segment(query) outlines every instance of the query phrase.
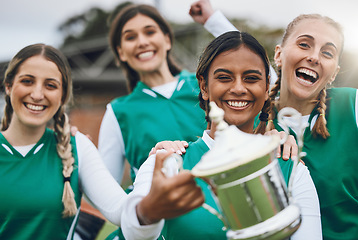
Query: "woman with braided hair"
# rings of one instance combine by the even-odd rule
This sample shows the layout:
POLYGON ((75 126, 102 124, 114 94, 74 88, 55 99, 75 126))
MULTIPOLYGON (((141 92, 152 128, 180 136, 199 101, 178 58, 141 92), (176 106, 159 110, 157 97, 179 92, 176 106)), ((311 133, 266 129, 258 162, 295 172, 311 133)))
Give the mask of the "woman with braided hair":
MULTIPOLYGON (((358 155, 358 94, 357 89, 349 88, 327 88, 335 79, 340 69, 339 61, 343 48, 344 36, 340 25, 331 19, 317 14, 299 15, 288 26, 283 37, 282 43, 275 48, 275 60, 278 70, 278 79, 270 94, 270 98, 275 107, 275 111, 270 112, 268 119, 268 129, 275 128, 280 131, 280 126, 277 122, 276 114, 281 109, 288 106, 297 109, 304 117, 303 121, 309 125, 305 130, 303 151, 308 155, 302 159, 308 168, 316 187, 320 202, 323 234, 324 239, 357 239, 358 233, 358 190, 357 186, 358 180, 357 172, 358 166, 356 162, 358 155)), ((293 119, 287 119, 292 121, 291 127, 300 125, 293 119)), ((297 129, 292 127, 292 134, 297 134, 297 129)))
MULTIPOLYGON (((210 43, 205 49, 199 61, 196 74, 200 89, 199 98, 201 107, 208 114, 209 109, 208 103, 212 101, 224 111, 224 119, 228 124, 237 126, 241 131, 248 133, 263 133, 265 129, 265 122, 260 127, 254 128, 255 117, 262 111, 269 112, 270 102, 268 98, 269 86, 269 73, 270 65, 265 50, 256 39, 246 32, 231 31, 221 35, 210 43)), ((179 217, 164 220, 156 218, 158 209, 165 208, 164 204, 158 206, 151 194, 145 195, 151 188, 151 179, 155 157, 154 153, 145 162, 139 170, 134 184, 133 195, 129 196, 132 210, 123 214, 126 219, 130 219, 129 212, 137 212, 138 217, 145 213, 147 222, 162 226, 161 239, 227 239, 222 222, 216 217, 201 207, 179 217)), ((313 182, 306 167, 300 162, 292 183, 292 194, 301 209, 302 219, 301 227, 290 239, 322 239, 320 217, 318 199, 313 182)), ((210 129, 203 132, 202 137, 195 141, 190 143, 183 157, 183 169, 191 170, 198 163, 202 156, 215 145, 215 124, 210 124, 210 129)), ((131 231, 141 224, 140 220, 131 221, 122 222, 126 228, 123 232, 126 239, 142 239, 131 231)), ((218 209, 206 182, 196 179, 205 196, 205 202, 212 207, 218 209)), ((291 173, 293 162, 279 159, 279 163, 285 179, 287 183, 291 173)), ((156 148, 169 151, 176 150, 175 142, 166 141, 157 144, 156 148)), ((291 143, 286 141, 284 148, 292 148, 291 143)), ((172 179, 163 177, 162 184, 172 179)), ((178 145, 182 144, 179 140, 178 145)))
POLYGON ((339 71, 339 59, 343 51, 344 39, 342 27, 336 22, 328 17, 315 14, 305 14, 297 17, 288 25, 281 44, 275 48, 275 61, 279 76, 277 82, 271 89, 270 94, 271 104, 275 107, 275 111, 270 112, 268 116, 265 112, 261 114, 260 120, 267 121, 267 131, 275 128, 279 131, 283 129, 277 124, 276 113, 284 107, 293 107, 304 116, 302 124, 290 118, 293 134, 297 133, 297 127, 305 123, 309 124, 304 133, 304 142, 303 151, 307 153, 303 160, 308 168, 316 187, 320 201, 323 235, 324 239, 357 239, 358 233, 358 213, 351 209, 358 209, 358 179, 357 175, 358 165, 354 164, 358 155, 358 94, 357 89, 349 88, 329 88, 339 71))
MULTIPOLYGON (((75 137, 70 137, 70 128, 68 116, 65 112, 65 107, 72 97, 72 84, 70 68, 65 57, 55 48, 42 44, 34 44, 20 50, 10 62, 5 73, 4 84, 6 94, 5 98, 6 102, 0 137, 1 144, 0 151, 0 190, 2 194, 0 210, 0 239, 65 239, 72 236, 73 230, 82 192, 86 193, 96 206, 103 205, 102 200, 92 185, 89 178, 96 179, 101 176, 105 177, 105 168, 98 159, 88 159, 88 153, 82 150, 86 149, 95 155, 95 149, 87 138, 78 132, 75 137), (54 130, 47 128, 48 123, 53 118, 54 130), (86 157, 86 161, 80 160, 86 157), (92 169, 93 173, 88 172, 92 169)), ((116 193, 111 195, 114 199, 123 200, 126 195, 120 187, 109 177, 105 182, 115 189, 116 193)), ((110 212, 121 211, 112 203, 108 202, 109 206, 102 209, 110 212)), ((106 216, 118 224, 120 220, 110 214, 106 216)))
MULTIPOLYGON (((6 102, 0 137, 0 190, 1 194, 0 215, 0 239, 72 239, 78 216, 82 192, 88 199, 109 221, 120 226, 123 204, 128 196, 113 178, 104 165, 94 144, 85 136, 79 132, 71 136, 68 116, 65 112, 65 108, 72 96, 72 82, 69 64, 63 54, 53 47, 42 44, 34 44, 26 47, 19 51, 10 62, 5 73, 4 84, 6 94, 5 98, 6 102), (53 118, 54 130, 47 127, 53 118)), ((200 191, 192 177, 184 174, 183 186, 188 187, 185 192, 197 189, 196 199, 200 198, 200 191)), ((189 203, 184 202, 182 210, 186 211, 200 205, 200 201, 191 207, 186 207, 194 200, 188 199, 189 203)), ((145 227, 150 230, 150 226, 145 227)))

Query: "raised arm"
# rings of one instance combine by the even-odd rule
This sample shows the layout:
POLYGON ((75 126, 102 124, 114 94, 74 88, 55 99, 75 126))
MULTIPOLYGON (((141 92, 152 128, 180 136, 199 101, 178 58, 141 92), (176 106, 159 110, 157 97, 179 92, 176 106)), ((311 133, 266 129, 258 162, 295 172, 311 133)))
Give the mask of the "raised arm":
POLYGON ((201 0, 193 3, 189 11, 190 16, 192 17, 194 21, 202 25, 206 24, 205 23, 211 15, 215 12, 209 0, 201 0))
POLYGON ((193 3, 189 11, 190 16, 192 17, 194 21, 204 26, 205 29, 209 32, 215 37, 217 37, 222 34, 229 31, 238 31, 235 26, 233 26, 227 18, 218 10, 214 10, 209 0, 200 0, 193 3))

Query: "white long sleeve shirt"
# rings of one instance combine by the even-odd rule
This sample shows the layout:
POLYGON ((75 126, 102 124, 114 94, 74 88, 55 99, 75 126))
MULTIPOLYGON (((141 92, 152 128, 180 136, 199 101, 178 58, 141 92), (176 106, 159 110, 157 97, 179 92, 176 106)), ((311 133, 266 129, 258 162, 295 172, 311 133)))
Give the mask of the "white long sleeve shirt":
MULTIPOLYGON (((300 208, 302 217, 302 222, 300 227, 291 237, 292 240, 311 240, 322 239, 322 234, 319 203, 317 193, 313 182, 308 171, 307 167, 300 163, 299 162, 294 177, 292 187, 292 193, 293 197, 300 208)), ((140 230, 140 225, 136 216, 135 207, 141 200, 149 192, 151 185, 156 155, 151 155, 144 163, 139 170, 134 185, 134 190, 129 196, 122 218, 127 220, 122 222, 122 230, 126 239, 155 239, 159 236, 164 224, 164 220, 152 225, 152 231, 156 231, 156 234, 146 235, 147 233, 140 230)), ((208 135, 209 131, 205 131, 202 138, 210 150, 214 143, 214 140, 208 135)))

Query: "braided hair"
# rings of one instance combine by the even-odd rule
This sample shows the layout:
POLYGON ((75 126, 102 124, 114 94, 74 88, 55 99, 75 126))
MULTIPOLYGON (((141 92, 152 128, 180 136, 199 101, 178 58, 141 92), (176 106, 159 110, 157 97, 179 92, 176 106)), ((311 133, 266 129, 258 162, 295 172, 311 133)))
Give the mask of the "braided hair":
MULTIPOLYGON (((316 107, 319 115, 313 128, 312 129, 312 133, 314 137, 320 136, 324 139, 327 139, 330 135, 326 125, 327 122, 325 117, 326 109, 327 109, 326 102, 326 87, 323 87, 315 101, 316 107)), ((290 23, 288 25, 283 36, 282 43, 281 45, 284 46, 288 38, 292 33, 297 25, 302 21, 308 19, 314 19, 321 20, 330 25, 334 27, 341 36, 342 40, 342 48, 343 50, 344 39, 342 27, 335 21, 328 17, 317 14, 302 14, 297 17, 290 23)), ((272 107, 274 105, 279 93, 281 85, 281 81, 282 75, 280 66, 278 68, 278 78, 275 84, 272 88, 270 92, 269 97, 272 103, 272 107)), ((273 124, 272 120, 276 117, 273 111, 269 116, 269 123, 266 129, 270 130, 274 128, 274 124, 273 124)), ((342 53, 341 49, 340 56, 342 53)))
MULTIPOLYGON (((54 128, 57 140, 57 144, 56 146, 58 154, 62 160, 63 169, 62 173, 64 177, 64 187, 62 201, 64 206, 63 217, 67 217, 75 215, 77 211, 77 206, 74 198, 74 194, 70 184, 70 179, 73 169, 74 159, 72 155, 72 146, 70 143, 70 128, 68 116, 65 112, 65 106, 72 98, 72 81, 70 67, 65 56, 58 50, 48 45, 42 44, 34 44, 26 47, 19 51, 10 62, 6 71, 3 83, 5 87, 11 87, 13 84, 14 78, 23 62, 32 57, 37 56, 42 56, 48 60, 56 64, 62 76, 62 93, 61 106, 53 117, 54 121, 54 128)), ((10 96, 6 94, 5 99, 5 106, 4 115, 1 122, 1 130, 5 131, 10 125, 13 113, 10 96)))

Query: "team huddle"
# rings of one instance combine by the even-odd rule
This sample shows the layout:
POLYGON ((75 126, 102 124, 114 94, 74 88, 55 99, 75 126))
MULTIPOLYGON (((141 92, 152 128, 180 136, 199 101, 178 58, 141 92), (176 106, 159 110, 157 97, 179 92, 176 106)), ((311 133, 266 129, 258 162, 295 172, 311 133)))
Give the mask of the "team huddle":
MULTIPOLYGON (((277 114, 286 107, 294 108, 301 114, 302 118, 285 117, 290 124, 290 134, 282 146, 275 149, 278 166, 283 177, 283 183, 287 188, 292 174, 292 196, 300 211, 300 225, 290 235, 290 239, 354 240, 358 235, 358 165, 354 162, 358 155, 358 89, 329 87, 340 71, 339 61, 343 52, 344 38, 341 26, 331 18, 317 14, 300 15, 287 25, 281 43, 275 47, 274 62, 270 63, 265 49, 254 36, 234 27, 220 11, 214 11, 208 0, 199 0, 191 5, 190 14, 195 22, 202 24, 215 38, 202 51, 195 74, 183 69, 173 60, 171 52, 174 36, 169 24, 154 7, 144 4, 130 4, 119 11, 110 26, 109 44, 117 63, 125 73, 129 94, 115 99, 108 104, 100 127, 98 148, 81 132, 72 133, 66 106, 72 98, 72 85, 71 68, 65 56, 57 48, 44 44, 32 44, 21 49, 10 61, 4 75, 5 106, 0 135, 0 190, 2 194, 0 208, 0 239, 74 239, 83 196, 109 221, 119 227, 106 239, 248 239, 240 235, 246 228, 237 223, 239 230, 232 235, 224 220, 207 210, 221 212, 210 182, 196 177, 191 172, 205 154, 213 149, 217 140, 218 125, 210 118, 210 103, 215 103, 223 112, 223 121, 243 132, 252 135, 256 134, 284 138, 284 129, 277 114), (162 172, 172 153, 182 154, 182 169, 169 176, 162 172), (125 161, 129 162, 133 184, 132 189, 123 189, 120 184, 123 177, 125 161), (276 67, 277 79, 271 87, 270 81, 273 75, 271 64, 276 67), (307 126, 302 134, 303 146, 297 145, 302 125, 307 126), (296 163, 290 160, 298 157, 300 151, 307 153, 296 163)), ((257 143, 257 152, 263 150, 257 143)), ((273 236, 261 235, 262 239, 273 236)))

